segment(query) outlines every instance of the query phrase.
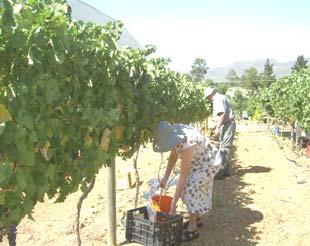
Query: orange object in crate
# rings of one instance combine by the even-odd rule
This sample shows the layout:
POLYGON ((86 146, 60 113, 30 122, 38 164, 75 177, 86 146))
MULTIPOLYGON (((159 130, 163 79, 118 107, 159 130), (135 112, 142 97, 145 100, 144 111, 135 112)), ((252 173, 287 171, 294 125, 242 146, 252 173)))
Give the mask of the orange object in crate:
POLYGON ((152 198, 152 207, 156 210, 154 211, 166 212, 164 213, 169 213, 171 208, 171 204, 173 199, 171 196, 163 195, 154 195, 152 198))

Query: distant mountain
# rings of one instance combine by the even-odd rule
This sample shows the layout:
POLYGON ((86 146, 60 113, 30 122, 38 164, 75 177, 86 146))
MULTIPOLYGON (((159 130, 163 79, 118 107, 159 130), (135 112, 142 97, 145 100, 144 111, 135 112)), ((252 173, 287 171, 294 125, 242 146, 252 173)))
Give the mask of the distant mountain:
MULTIPOLYGON (((211 79, 215 82, 227 82, 226 77, 230 69, 233 68, 236 72, 239 77, 244 74, 244 70, 249 68, 251 67, 255 67, 258 71, 259 73, 263 72, 266 59, 259 59, 261 60, 248 61, 244 61, 236 62, 232 64, 225 66, 216 68, 212 68, 208 71, 207 76, 207 78, 211 79)), ((291 67, 294 65, 295 61, 282 62, 278 62, 278 61, 274 59, 270 59, 270 63, 274 64, 273 68, 277 78, 290 73, 291 71, 291 67)), ((310 62, 310 57, 306 59, 310 62)))
MULTIPOLYGON (((71 6, 72 12, 72 18, 77 20, 81 20, 87 22, 93 22, 97 24, 102 25, 106 24, 107 22, 116 21, 116 20, 109 16, 101 12, 95 8, 88 4, 82 1, 78 0, 67 0, 67 3, 71 6)), ((123 45, 129 46, 133 48, 142 48, 140 44, 137 41, 129 32, 125 27, 123 27, 123 31, 119 42, 121 46, 125 46, 123 45)))

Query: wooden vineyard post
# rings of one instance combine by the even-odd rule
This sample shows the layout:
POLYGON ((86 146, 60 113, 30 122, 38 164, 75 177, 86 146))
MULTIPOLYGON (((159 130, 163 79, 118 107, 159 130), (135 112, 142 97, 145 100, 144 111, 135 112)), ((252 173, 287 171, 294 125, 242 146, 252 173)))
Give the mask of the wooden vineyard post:
POLYGON ((295 146, 298 146, 300 142, 301 134, 301 130, 299 122, 296 122, 295 127, 296 137, 295 142, 295 146))
POLYGON ((294 124, 295 126, 294 122, 292 123, 291 124, 291 149, 293 152, 295 148, 294 133, 294 124))
POLYGON ((108 222, 107 235, 108 233, 107 244, 109 246, 116 246, 117 244, 116 231, 116 196, 115 179, 116 181, 115 174, 115 159, 113 159, 109 164, 106 169, 107 173, 107 214, 108 222))

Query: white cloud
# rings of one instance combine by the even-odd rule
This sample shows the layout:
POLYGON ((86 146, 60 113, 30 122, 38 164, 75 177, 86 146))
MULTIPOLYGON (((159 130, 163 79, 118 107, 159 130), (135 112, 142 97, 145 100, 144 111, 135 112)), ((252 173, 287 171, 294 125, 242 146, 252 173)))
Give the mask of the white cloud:
POLYGON ((124 20, 126 26, 130 31, 142 45, 153 44, 158 47, 157 56, 171 57, 172 61, 172 67, 177 70, 184 71, 190 70, 191 64, 197 56, 206 59, 209 66, 214 67, 228 64, 236 61, 247 60, 264 59, 268 57, 283 61, 294 60, 300 54, 310 57, 310 27, 293 26, 288 23, 278 23, 245 21, 230 19, 203 18, 191 19, 158 19, 152 18, 147 19, 131 18, 124 20))

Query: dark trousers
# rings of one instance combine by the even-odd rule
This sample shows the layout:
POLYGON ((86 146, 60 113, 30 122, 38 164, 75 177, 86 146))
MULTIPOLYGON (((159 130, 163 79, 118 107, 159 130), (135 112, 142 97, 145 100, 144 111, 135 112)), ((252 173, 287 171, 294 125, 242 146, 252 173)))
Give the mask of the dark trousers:
POLYGON ((224 176, 230 176, 231 172, 232 148, 233 144, 233 140, 236 128, 236 124, 234 120, 224 123, 220 131, 219 141, 220 143, 220 149, 222 157, 223 165, 223 169, 220 170, 216 176, 216 178, 221 178, 224 176))

